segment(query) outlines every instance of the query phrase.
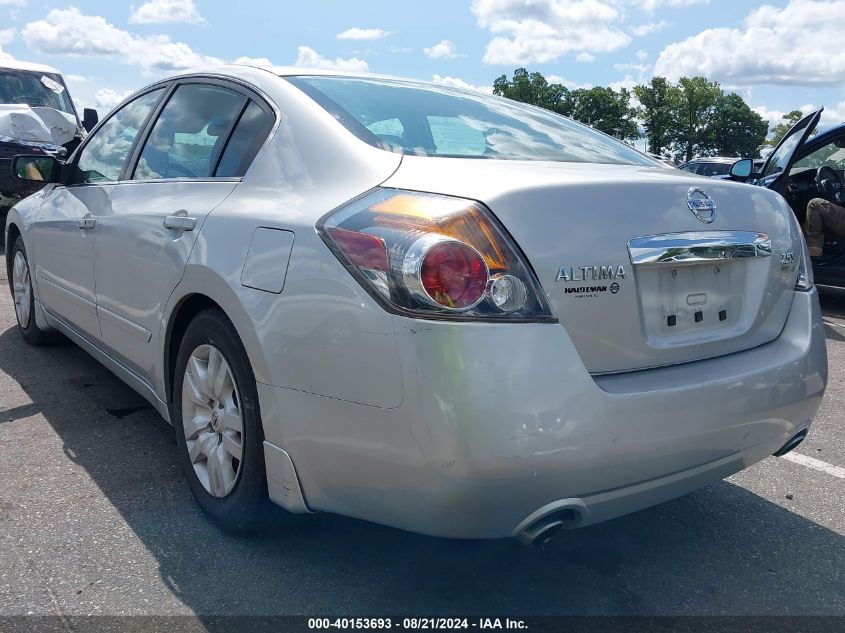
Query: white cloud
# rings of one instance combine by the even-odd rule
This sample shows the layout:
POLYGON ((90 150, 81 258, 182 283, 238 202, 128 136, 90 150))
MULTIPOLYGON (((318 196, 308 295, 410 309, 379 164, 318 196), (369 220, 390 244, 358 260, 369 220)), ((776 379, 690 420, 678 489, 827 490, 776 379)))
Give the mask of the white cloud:
POLYGON ((636 71, 640 76, 644 75, 650 71, 652 67, 648 64, 639 63, 619 63, 614 65, 614 69, 622 71, 636 71))
POLYGON ((576 61, 584 63, 591 63, 595 61, 596 57, 590 53, 584 52, 580 52, 576 57, 576 61))
POLYGON ((492 86, 479 86, 473 85, 459 78, 448 76, 443 76, 436 74, 432 76, 432 82, 436 84, 452 87, 484 93, 488 94, 492 93, 492 86))
POLYGON ((14 40, 17 34, 16 29, 12 28, 8 28, 6 29, 0 30, 0 46, 4 46, 8 44, 14 40))
POLYGON ((391 34, 391 32, 376 28, 371 28, 365 29, 352 27, 336 35, 336 39, 341 40, 377 40, 385 37, 391 34))
POLYGON ((235 59, 233 63, 235 64, 253 66, 265 68, 266 67, 274 67, 277 65, 266 57, 255 58, 246 56, 242 56, 235 59))
MULTIPOLYGON (((826 106, 818 126, 820 130, 845 122, 845 101, 842 101, 837 104, 832 106, 826 106)), ((780 123, 787 112, 779 109, 771 109, 763 105, 752 107, 752 110, 769 122, 770 128, 780 123)), ((813 104, 805 104, 792 109, 800 110, 804 115, 820 107, 813 104)))
POLYGON ((520 0, 473 0, 471 8, 477 19, 478 26, 487 29, 494 36, 487 45, 483 58, 484 63, 512 65, 550 62, 572 51, 592 53, 613 51, 627 45, 631 38, 616 25, 622 20, 622 14, 614 5, 614 0, 534 0, 527 2, 520 0))
POLYGON ((44 54, 95 57, 103 57, 138 66, 147 71, 171 71, 209 64, 219 64, 223 60, 194 52, 187 44, 172 41, 167 35, 137 36, 114 26, 101 17, 84 15, 75 6, 67 9, 52 9, 44 19, 28 23, 22 31, 22 37, 31 49, 44 54))
POLYGON ((96 107, 111 110, 125 99, 132 91, 118 91, 108 88, 98 90, 95 94, 96 107))
POLYGON ((73 74, 69 74, 64 76, 66 81, 71 84, 84 84, 90 82, 89 78, 81 75, 73 74))
POLYGON ((633 34, 640 37, 661 31, 670 25, 671 23, 664 20, 656 22, 650 22, 635 26, 630 29, 633 34))
POLYGON ((0 6, 23 6, 26 4, 26 0, 0 0, 0 6))
POLYGON ((581 89, 588 89, 594 87, 595 84, 588 82, 577 82, 570 80, 558 75, 548 75, 546 78, 549 84, 560 84, 570 90, 581 89))
POLYGON ((628 0, 635 6, 647 12, 651 13, 659 8, 668 7, 677 7, 688 6, 698 4, 707 4, 711 0, 628 0))
POLYGON ((411 51, 411 47, 401 47, 393 45, 388 48, 389 52, 394 53, 407 53, 411 51))
POLYGON ((447 59, 453 59, 459 57, 466 57, 466 55, 457 53, 457 50, 454 44, 448 40, 441 40, 441 41, 429 48, 424 48, 423 50, 424 54, 430 58, 436 59, 440 58, 447 59))
POLYGON ((635 86, 642 82, 637 80, 632 76, 626 73, 624 79, 610 83, 609 87, 618 92, 623 88, 629 91, 635 86))
POLYGON ((299 67, 303 67, 335 70, 355 72, 365 72, 369 70, 368 63, 364 60, 356 58, 342 58, 338 57, 333 60, 322 56, 315 50, 307 46, 299 46, 297 58, 293 65, 299 67))
POLYGON ((197 23, 205 21, 199 14, 192 0, 149 0, 136 8, 132 7, 133 11, 129 19, 129 23, 146 24, 171 23, 197 23))
POLYGON ((648 57, 648 52, 643 49, 641 49, 636 52, 636 56, 638 60, 642 62, 646 60, 648 57))
POLYGON ((845 50, 842 25, 845 21, 845 2, 837 0, 790 0, 784 8, 764 5, 748 14, 743 28, 713 28, 666 47, 661 53, 656 64, 655 73, 673 79, 685 75, 701 75, 734 85, 779 84, 790 85, 840 85, 845 79, 845 50))

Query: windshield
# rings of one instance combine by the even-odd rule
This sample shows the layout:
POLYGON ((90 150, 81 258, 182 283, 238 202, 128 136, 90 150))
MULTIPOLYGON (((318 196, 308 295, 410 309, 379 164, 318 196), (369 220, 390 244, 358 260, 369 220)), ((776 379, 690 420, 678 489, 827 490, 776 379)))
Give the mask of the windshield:
POLYGON ((44 106, 56 109, 76 117, 68 92, 60 75, 51 73, 0 69, 0 104, 23 104, 31 106, 44 106))
POLYGON ((304 91, 358 137, 374 146, 411 155, 518 160, 536 160, 657 166, 655 162, 623 143, 581 124, 553 113, 505 99, 442 87, 387 80, 332 77, 287 77, 289 81, 304 91))

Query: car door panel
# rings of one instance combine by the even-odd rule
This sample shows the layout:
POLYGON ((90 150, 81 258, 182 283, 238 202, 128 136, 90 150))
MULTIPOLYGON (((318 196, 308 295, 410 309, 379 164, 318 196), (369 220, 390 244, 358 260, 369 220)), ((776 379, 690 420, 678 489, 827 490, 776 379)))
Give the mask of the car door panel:
POLYGON ((110 195, 114 185, 104 185, 91 185, 57 186, 46 195, 32 227, 32 242, 37 245, 35 261, 35 277, 40 300, 47 310, 62 318, 85 334, 96 339, 101 338, 96 310, 94 282, 94 244, 96 237, 95 229, 81 228, 80 221, 107 212, 110 204, 110 195))
POLYGON ((155 368, 159 327, 166 301, 182 276, 197 235, 206 215, 232 192, 237 183, 230 181, 130 182, 119 183, 113 192, 110 213, 97 218, 98 243, 95 249, 96 299, 103 342, 129 366, 144 376, 151 377, 155 368), (196 229, 165 228, 165 219, 170 217, 194 219, 196 229))

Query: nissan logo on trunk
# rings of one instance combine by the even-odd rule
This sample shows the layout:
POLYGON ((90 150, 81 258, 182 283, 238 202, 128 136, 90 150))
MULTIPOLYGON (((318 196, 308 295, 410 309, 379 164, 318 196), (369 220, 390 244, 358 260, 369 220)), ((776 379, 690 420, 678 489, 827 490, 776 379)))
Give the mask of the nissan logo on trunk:
POLYGON ((716 212, 716 203, 704 191, 697 187, 692 187, 688 190, 687 197, 687 203, 690 210, 700 221, 707 224, 711 223, 715 220, 716 212))

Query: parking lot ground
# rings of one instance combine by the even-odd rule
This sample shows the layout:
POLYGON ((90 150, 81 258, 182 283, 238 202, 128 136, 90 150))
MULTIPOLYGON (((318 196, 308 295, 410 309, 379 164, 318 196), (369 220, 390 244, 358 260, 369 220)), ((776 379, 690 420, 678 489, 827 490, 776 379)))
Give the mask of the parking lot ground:
POLYGON ((197 614, 201 619, 230 614, 441 615, 451 614, 778 615, 845 615, 845 480, 837 474, 845 465, 845 293, 823 297, 830 363, 830 386, 810 437, 796 452, 812 461, 771 458, 729 479, 669 503, 590 528, 561 533, 542 549, 526 549, 510 540, 470 542, 434 539, 331 515, 294 517, 251 537, 226 535, 207 522, 194 502, 176 464, 174 432, 143 400, 74 344, 37 348, 26 345, 17 333, 4 270, 0 300, 0 615, 197 614))

